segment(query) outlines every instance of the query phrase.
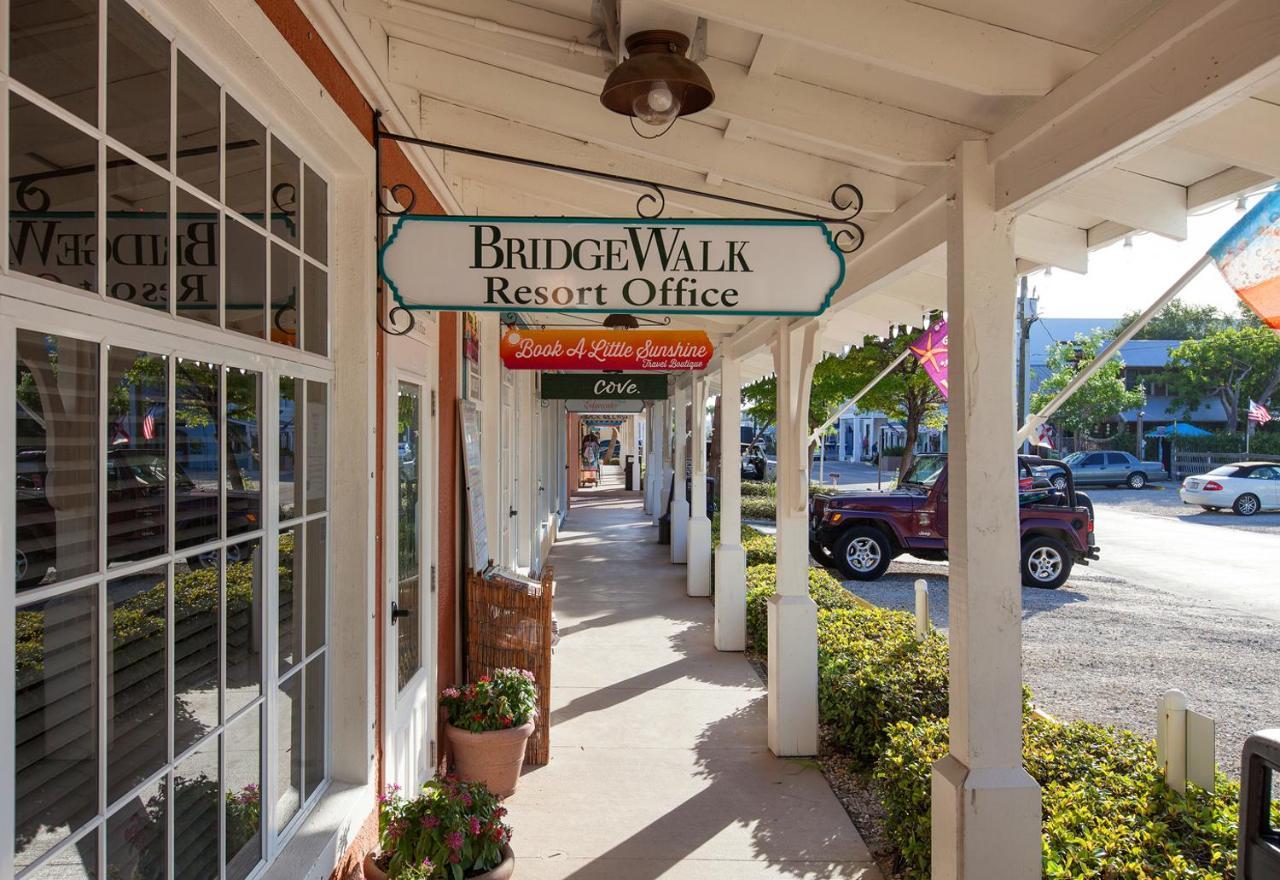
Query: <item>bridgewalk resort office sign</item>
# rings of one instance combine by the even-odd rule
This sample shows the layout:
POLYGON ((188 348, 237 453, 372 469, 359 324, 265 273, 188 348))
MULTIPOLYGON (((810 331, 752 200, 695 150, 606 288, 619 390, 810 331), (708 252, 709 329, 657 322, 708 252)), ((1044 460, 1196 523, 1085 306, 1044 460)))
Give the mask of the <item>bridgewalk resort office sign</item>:
POLYGON ((474 311, 571 312, 748 315, 816 315, 824 311, 844 277, 844 259, 824 223, 800 219, 708 220, 407 216, 398 219, 380 255, 380 271, 399 303, 410 308, 474 311))

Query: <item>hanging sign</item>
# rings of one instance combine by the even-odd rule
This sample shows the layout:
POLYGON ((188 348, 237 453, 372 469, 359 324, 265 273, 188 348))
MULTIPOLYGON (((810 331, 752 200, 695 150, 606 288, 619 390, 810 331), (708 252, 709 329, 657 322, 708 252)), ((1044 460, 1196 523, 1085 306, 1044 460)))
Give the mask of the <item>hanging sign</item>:
POLYGON ((643 413, 644 405, 643 400, 602 400, 570 399, 565 401, 565 408, 567 412, 576 413, 599 413, 608 414, 631 413, 643 413))
POLYGON ((620 428, 626 420, 622 418, 611 419, 592 418, 582 420, 590 428, 620 428))
POLYGON ((817 315, 824 311, 844 277, 844 259, 826 225, 818 221, 794 219, 718 220, 481 217, 408 215, 399 218, 380 254, 380 271, 398 303, 409 308, 470 311, 569 312, 738 315, 817 315))
POLYGON ((667 379, 662 375, 626 374, 563 374, 543 373, 541 379, 541 398, 547 400, 563 399, 620 400, 646 400, 667 399, 667 379))
POLYGON ((710 362, 714 349, 706 333, 699 330, 615 330, 598 328, 543 330, 533 330, 510 327, 503 331, 499 352, 507 369, 562 370, 679 371, 704 370, 710 362))

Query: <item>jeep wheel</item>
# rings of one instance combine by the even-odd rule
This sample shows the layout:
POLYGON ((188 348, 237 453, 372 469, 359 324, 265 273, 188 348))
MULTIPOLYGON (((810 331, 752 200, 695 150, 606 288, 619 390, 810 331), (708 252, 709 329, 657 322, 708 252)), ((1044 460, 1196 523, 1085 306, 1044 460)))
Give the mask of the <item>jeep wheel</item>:
POLYGON ((1139 472, 1133 472, 1128 477, 1126 483, 1129 488, 1135 490, 1140 490, 1144 488, 1147 482, 1146 474, 1139 472))
POLYGON ((888 541, 882 532, 873 527, 857 526, 849 529, 843 533, 837 543, 834 555, 837 566, 845 576, 856 580, 869 581, 875 580, 882 576, 887 569, 892 557, 892 550, 888 541))
POLYGON ((1021 578, 1023 586, 1051 589, 1059 588, 1068 578, 1074 564, 1065 546, 1059 540, 1045 536, 1035 536, 1025 540, 1022 546, 1021 565, 1021 578))
POLYGON ((1051 478, 1051 484, 1056 491, 1065 492, 1068 487, 1068 482, 1066 476, 1062 474, 1057 474, 1051 478))

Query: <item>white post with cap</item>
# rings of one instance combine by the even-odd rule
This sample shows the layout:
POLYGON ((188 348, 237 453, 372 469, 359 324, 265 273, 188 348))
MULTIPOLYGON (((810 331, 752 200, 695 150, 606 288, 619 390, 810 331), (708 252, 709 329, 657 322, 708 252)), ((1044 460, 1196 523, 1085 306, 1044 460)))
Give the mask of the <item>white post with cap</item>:
POLYGON ((716 648, 723 651, 745 651, 746 565, 745 551, 741 544, 741 447, 741 371, 737 360, 726 352, 721 355, 720 376, 721 391, 720 456, 720 545, 715 549, 714 640, 716 648))
POLYGON ((686 493, 686 442, 688 435, 688 402, 690 395, 689 389, 677 385, 674 397, 674 443, 673 464, 674 492, 670 507, 671 559, 674 564, 686 564, 688 556, 688 535, 690 506, 686 493))
POLYGON ((692 462, 690 516, 688 531, 687 564, 687 592, 689 596, 703 597, 711 595, 711 522, 706 512, 707 506, 706 477, 707 472, 706 413, 707 380, 703 377, 696 377, 692 379, 691 432, 691 448, 692 462))
POLYGON ((941 880, 1035 880, 1041 876, 1040 791, 1022 762, 1021 590, 1018 573, 1019 526, 1014 445, 1015 264, 1011 233, 1012 217, 995 211, 995 177, 983 141, 965 141, 960 147, 954 167, 955 195, 949 206, 947 257, 949 340, 949 533, 950 753, 934 765, 932 784, 932 877, 941 880))
POLYGON ((779 322, 773 353, 777 383, 777 591, 768 601, 768 743, 775 756, 804 756, 818 754, 817 606, 808 592, 808 420, 810 388, 816 354, 817 322, 805 321, 796 326, 784 319, 779 322))

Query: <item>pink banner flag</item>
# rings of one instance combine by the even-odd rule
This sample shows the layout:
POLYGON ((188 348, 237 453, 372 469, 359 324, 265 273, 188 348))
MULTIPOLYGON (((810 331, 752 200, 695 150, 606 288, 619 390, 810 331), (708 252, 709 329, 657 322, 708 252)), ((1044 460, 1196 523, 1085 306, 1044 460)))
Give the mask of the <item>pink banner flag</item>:
POLYGON ((948 395, 948 329, 946 320, 939 320, 932 325, 914 342, 908 347, 934 382, 945 399, 948 395))
POLYGON ((1280 190, 1274 190, 1265 196, 1210 248, 1209 253, 1227 281, 1240 297, 1266 325, 1280 333, 1280 190))

